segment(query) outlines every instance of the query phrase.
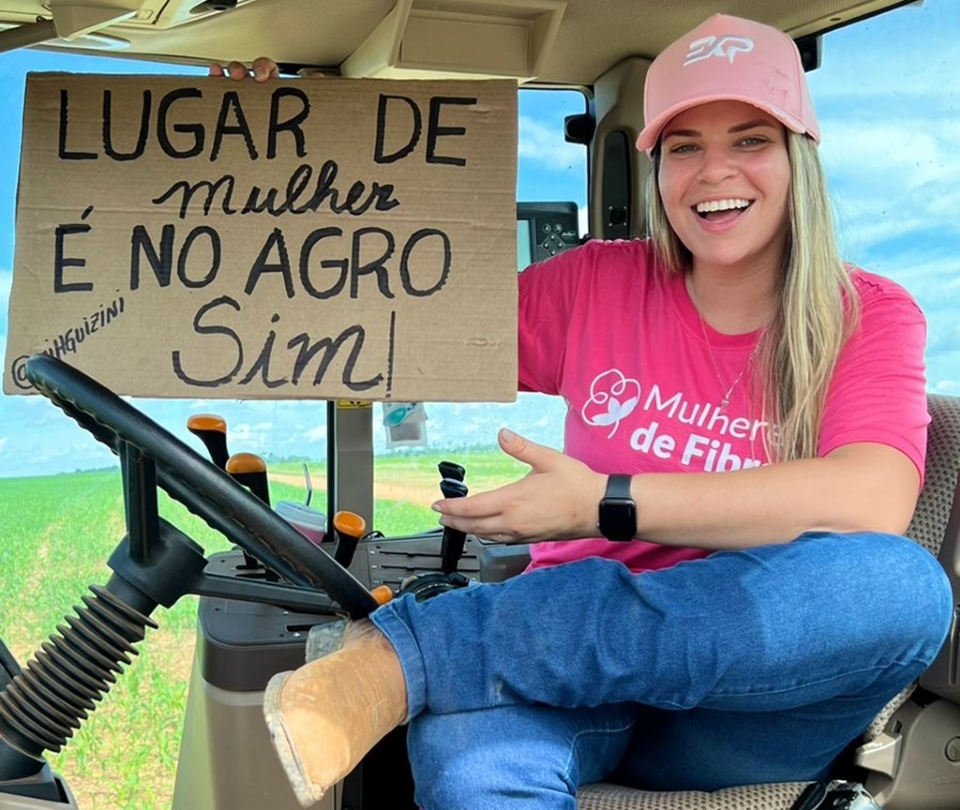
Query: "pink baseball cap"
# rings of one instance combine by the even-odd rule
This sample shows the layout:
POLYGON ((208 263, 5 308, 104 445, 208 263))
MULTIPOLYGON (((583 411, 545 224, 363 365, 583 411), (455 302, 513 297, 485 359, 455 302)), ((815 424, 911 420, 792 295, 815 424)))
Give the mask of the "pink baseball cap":
POLYGON ((798 49, 792 39, 779 29, 742 18, 716 14, 666 48, 651 64, 645 80, 644 111, 645 125, 637 141, 637 148, 648 152, 656 146, 663 128, 672 117, 685 110, 702 104, 720 100, 743 101, 769 113, 794 132, 808 134, 819 143, 820 133, 798 49))

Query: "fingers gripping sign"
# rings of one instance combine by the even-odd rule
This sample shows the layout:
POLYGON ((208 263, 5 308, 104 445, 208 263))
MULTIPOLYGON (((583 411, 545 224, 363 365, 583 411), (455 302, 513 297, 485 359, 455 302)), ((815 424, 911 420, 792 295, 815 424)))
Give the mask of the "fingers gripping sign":
POLYGON ((258 82, 262 82, 279 77, 279 69, 277 63, 269 57, 257 57, 249 69, 244 63, 237 61, 230 61, 225 67, 218 63, 214 63, 209 66, 209 75, 215 77, 227 77, 236 81, 242 80, 251 76, 258 82))
POLYGON ((604 493, 605 477, 595 472, 582 463, 556 450, 533 442, 506 429, 502 429, 498 436, 500 447, 508 455, 531 467, 526 476, 508 485, 483 493, 463 498, 439 500, 431 507, 441 515, 440 524, 500 542, 516 543, 571 539, 597 536, 597 506, 604 493))

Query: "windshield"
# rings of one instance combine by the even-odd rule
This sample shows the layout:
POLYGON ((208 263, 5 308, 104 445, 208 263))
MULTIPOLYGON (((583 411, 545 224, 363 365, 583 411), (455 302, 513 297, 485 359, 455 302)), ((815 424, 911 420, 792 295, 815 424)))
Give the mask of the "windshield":
MULTIPOLYGON (((956 339, 959 288, 955 270, 960 237, 954 212, 960 171, 958 116, 960 46, 952 36, 950 0, 929 0, 923 7, 909 6, 824 36, 822 67, 809 76, 823 131, 822 154, 827 168, 845 258, 870 270, 895 278, 915 295, 929 318, 928 373, 930 391, 955 393, 960 344, 956 339)), ((377 498, 396 490, 407 473, 402 466, 392 475, 388 459, 408 459, 426 469, 431 485, 417 500, 424 509, 435 493, 434 458, 493 450, 497 428, 506 424, 536 440, 560 446, 564 403, 522 395, 516 405, 487 404, 425 405, 426 446, 389 446, 380 405, 373 408, 377 498)), ((183 424, 191 411, 216 411, 228 417, 231 436, 244 450, 321 468, 313 480, 322 482, 328 437, 324 403, 287 401, 264 402, 140 400, 141 406, 165 425, 189 439, 183 424)), ((587 183, 585 148, 563 141, 562 117, 585 110, 585 98, 580 92, 527 91, 521 94, 518 201, 571 201, 584 209, 587 183)), ((0 396, 0 476, 41 475, 112 465, 115 459, 38 398, 0 396)), ((25 72, 44 70, 183 73, 184 67, 84 57, 61 52, 16 51, 0 54, 1 97, 7 121, 19 122, 25 72)), ((14 205, 20 137, 18 125, 0 131, 0 346, 5 348, 8 298, 13 262, 14 205)), ((403 528, 385 517, 384 531, 403 528)), ((301 480, 299 469, 288 473, 301 480)))
MULTIPOLYGON (((960 47, 953 35, 950 0, 930 0, 921 7, 911 5, 824 36, 823 66, 809 76, 823 130, 822 152, 831 186, 844 254, 849 261, 898 280, 915 295, 929 318, 928 371, 930 391, 955 393, 960 354, 956 260, 960 239, 954 214, 960 170, 958 115, 960 47)), ((516 405, 487 404, 425 405, 426 447, 415 441, 389 448, 380 405, 373 412, 378 498, 395 490, 407 474, 402 466, 390 474, 388 459, 404 458, 429 469, 436 458, 493 449, 497 427, 508 425, 536 440, 560 446, 564 403, 522 395, 516 405)), ((245 450, 296 463, 323 464, 328 438, 324 403, 287 401, 261 402, 141 400, 143 409, 183 436, 186 417, 197 410, 222 412, 228 419, 232 439, 245 450)), ((577 91, 528 91, 521 94, 518 201, 570 201, 580 206, 582 224, 587 182, 585 149, 562 139, 562 117, 585 110, 585 97, 577 91)), ((38 398, 0 396, 0 476, 42 475, 112 465, 115 459, 38 398)), ((25 72, 36 70, 179 73, 184 67, 76 56, 63 52, 16 51, 0 54, 0 96, 7 121, 19 122, 25 72)), ((0 347, 5 348, 8 298, 13 262, 14 205, 20 137, 18 125, 0 131, 0 347)), ((417 503, 424 508, 435 493, 434 482, 417 503)), ((388 519, 383 530, 401 529, 388 519)))

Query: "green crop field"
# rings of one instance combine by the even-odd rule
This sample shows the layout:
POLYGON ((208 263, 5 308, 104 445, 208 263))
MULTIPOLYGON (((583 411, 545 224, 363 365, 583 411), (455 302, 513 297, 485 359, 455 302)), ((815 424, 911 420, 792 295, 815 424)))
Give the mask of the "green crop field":
MULTIPOLYGON (((36 478, 0 479, 0 635, 22 666, 81 600, 91 585, 105 585, 111 573, 105 564, 124 532, 120 478, 116 469, 36 478)), ((82 810, 157 810, 170 806, 194 642, 196 597, 185 597, 170 609, 160 608, 152 614, 160 629, 149 631, 136 658, 61 753, 49 757, 53 768, 65 776, 82 810)), ((378 460, 375 527, 390 537, 436 527, 436 515, 428 507, 439 496, 435 457, 421 455, 378 460)), ((470 487, 475 493, 523 475, 524 467, 496 452, 459 453, 456 460, 467 467, 470 487)), ((179 505, 163 497, 160 512, 199 542, 208 553, 228 549, 226 541, 179 505)), ((271 499, 305 500, 302 464, 271 464, 271 499)), ((311 466, 314 506, 324 509, 323 466, 311 466)))

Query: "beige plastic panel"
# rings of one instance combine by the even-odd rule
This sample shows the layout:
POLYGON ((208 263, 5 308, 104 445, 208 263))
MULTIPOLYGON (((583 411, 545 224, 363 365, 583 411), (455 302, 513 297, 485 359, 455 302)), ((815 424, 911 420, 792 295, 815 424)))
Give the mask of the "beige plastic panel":
MULTIPOLYGON (((334 70, 354 54, 357 58, 381 22, 399 5, 393 0, 244 0, 232 11, 210 13, 198 8, 200 0, 129 0, 140 12, 140 18, 111 26, 100 33, 129 41, 128 55, 141 54, 168 61, 206 63, 209 59, 250 61, 266 53, 282 63, 315 66, 334 70)), ((531 43, 540 55, 533 60, 533 73, 541 82, 588 86, 613 66, 630 56, 652 57, 667 44, 718 10, 717 0, 686 0, 669 3, 664 0, 569 0, 557 29, 533 27, 531 43)), ((740 0, 728 4, 727 11, 781 27, 795 37, 819 32, 901 4, 900 0, 740 0)), ((38 16, 49 17, 49 7, 69 0, 0 0, 0 23, 30 23, 38 16)), ((536 6, 535 0, 500 0, 501 5, 536 6)), ((426 9, 450 3, 420 0, 426 9)), ((103 4, 124 3, 128 0, 104 0, 103 4)), ((349 75, 371 75, 363 70, 349 75)), ((399 0, 409 6, 413 0, 399 0)))
MULTIPOLYGON (((211 685, 201 678, 199 665, 195 660, 192 674, 172 805, 173 810, 302 810, 277 759, 263 716, 263 692, 229 692, 211 685)), ((336 810, 339 806, 339 786, 310 810, 336 810)), ((0 810, 9 810, 1 804, 0 810)))
POLYGON ((535 78, 542 68, 557 32, 567 4, 565 0, 404 0, 399 0, 395 7, 341 66, 342 75, 354 77, 403 78, 452 77, 512 77, 523 81, 535 78))

